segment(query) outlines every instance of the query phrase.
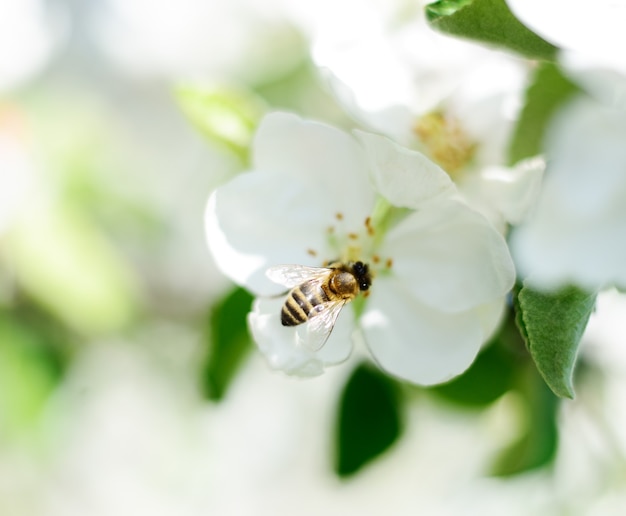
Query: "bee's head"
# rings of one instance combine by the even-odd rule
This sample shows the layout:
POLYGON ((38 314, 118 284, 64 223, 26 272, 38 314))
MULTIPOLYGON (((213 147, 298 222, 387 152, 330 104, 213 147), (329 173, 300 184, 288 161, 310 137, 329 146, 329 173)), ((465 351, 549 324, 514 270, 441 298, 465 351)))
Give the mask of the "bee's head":
POLYGON ((367 291, 371 284, 371 277, 368 265, 360 261, 354 263, 353 268, 353 272, 359 284, 360 291, 367 291))

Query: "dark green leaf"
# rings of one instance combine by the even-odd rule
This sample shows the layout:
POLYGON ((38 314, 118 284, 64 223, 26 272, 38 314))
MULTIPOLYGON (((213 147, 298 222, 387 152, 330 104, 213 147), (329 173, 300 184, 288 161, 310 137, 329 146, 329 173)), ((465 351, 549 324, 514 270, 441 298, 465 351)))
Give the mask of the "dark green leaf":
POLYGON ((63 370, 60 357, 53 341, 35 325, 28 325, 11 314, 3 313, 0 317, 0 435, 4 438, 22 435, 26 431, 32 430, 36 425, 48 399, 62 378, 63 370))
POLYGON ((402 424, 399 409, 400 400, 397 387, 388 376, 368 366, 362 365, 356 368, 344 389, 340 402, 336 433, 336 451, 335 470, 339 476, 346 477, 355 473, 367 463, 387 450, 401 436, 402 424))
POLYGON ((206 397, 217 402, 223 398, 231 382, 251 347, 246 318, 251 306, 253 298, 246 290, 237 287, 217 306, 212 309, 208 320, 209 352, 203 371, 203 386, 206 397))
POLYGON ((553 293, 545 293, 523 286, 517 295, 516 306, 518 313, 518 323, 534 362, 545 381, 555 394, 561 397, 574 398, 572 379, 579 343, 595 304, 596 294, 591 294, 574 287, 567 287, 553 293))
POLYGON ((505 0, 475 0, 471 1, 447 0, 442 0, 426 6, 426 15, 432 27, 444 33, 485 43, 494 46, 508 49, 532 59, 553 60, 557 49, 524 26, 514 17, 506 4, 505 0))
POLYGON ((492 468, 492 474, 499 476, 511 476, 551 464, 555 457, 558 441, 558 435, 557 416, 559 401, 548 388, 533 368, 524 367, 520 372, 518 385, 516 389, 521 396, 520 416, 524 427, 521 436, 517 439, 499 455, 492 468))
POLYGON ((550 63, 542 63, 536 70, 532 81, 526 92, 525 103, 516 126, 509 148, 509 163, 513 165, 520 160, 534 156, 543 152, 543 142, 547 126, 557 109, 579 89, 561 73, 557 66, 550 63))

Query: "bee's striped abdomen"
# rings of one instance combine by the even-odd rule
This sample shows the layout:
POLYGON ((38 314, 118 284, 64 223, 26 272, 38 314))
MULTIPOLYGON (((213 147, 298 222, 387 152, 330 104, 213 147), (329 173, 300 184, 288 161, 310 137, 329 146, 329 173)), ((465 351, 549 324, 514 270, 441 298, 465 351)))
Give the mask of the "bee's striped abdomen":
POLYGON ((325 290, 318 284, 314 282, 309 282, 297 287, 293 288, 288 295, 281 311, 281 322, 283 326, 295 326, 303 323, 307 321, 317 306, 328 301, 329 298, 325 290))

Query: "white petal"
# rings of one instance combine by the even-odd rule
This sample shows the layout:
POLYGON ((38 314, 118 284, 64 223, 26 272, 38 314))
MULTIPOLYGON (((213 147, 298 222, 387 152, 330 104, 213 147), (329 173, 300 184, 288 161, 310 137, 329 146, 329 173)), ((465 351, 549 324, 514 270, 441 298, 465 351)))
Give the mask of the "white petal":
POLYGON ((472 162, 478 166, 499 165, 506 163, 506 154, 509 140, 523 102, 523 96, 528 69, 526 63, 504 54, 495 54, 485 60, 468 76, 460 87, 446 100, 446 115, 457 120, 461 129, 471 141, 479 143, 476 147, 472 162))
POLYGON ((623 51, 619 55, 620 62, 616 64, 611 56, 591 56, 569 51, 571 52, 561 52, 559 60, 569 77, 591 95, 609 106, 626 110, 626 61, 623 57, 623 51))
POLYGON ((572 282, 590 289, 596 289, 608 284, 626 285, 626 191, 626 179, 624 175, 626 168, 626 120, 622 111, 608 109, 588 98, 579 97, 565 107, 554 120, 549 129, 546 146, 549 163, 540 198, 528 221, 512 234, 512 246, 520 271, 540 288, 551 288, 572 282))
POLYGON ((325 233, 327 224, 334 220, 330 209, 324 205, 317 207, 309 205, 316 200, 315 191, 296 179, 287 182, 280 176, 255 172, 241 174, 214 192, 209 199, 205 220, 208 245, 219 268, 225 274, 237 283, 260 295, 280 293, 280 288, 266 277, 265 272, 269 266, 285 263, 319 266, 329 253, 326 249, 325 233), (311 255, 309 250, 316 250, 317 258, 311 255))
POLYGON ((508 306, 507 298, 502 298, 492 302, 481 306, 474 309, 474 312, 480 320, 483 333, 483 342, 485 343, 494 336, 501 323, 502 322, 508 306))
POLYGON ((489 190, 489 196, 494 207, 500 212, 507 222, 518 225, 524 218, 538 196, 545 167, 545 161, 537 157, 521 161, 512 168, 496 167, 489 167, 481 172, 485 189, 489 190))
MULTIPOLYGON (((382 113, 399 106, 409 108, 414 114, 421 115, 436 108, 452 91, 465 82, 467 74, 475 69, 485 57, 491 55, 492 51, 473 43, 444 35, 432 29, 428 24, 422 11, 418 9, 410 14, 404 12, 397 2, 376 2, 376 11, 383 5, 395 9, 392 15, 367 12, 372 2, 362 2, 358 8, 359 15, 350 21, 350 30, 346 30, 347 24, 338 24, 334 12, 332 18, 340 29, 338 37, 314 41, 312 56, 318 66, 330 69, 335 76, 352 91, 350 106, 363 112, 357 119, 370 118, 368 113, 382 113)), ((376 124, 367 126, 393 136, 398 130, 386 124, 384 128, 376 124)))
POLYGON ((256 134, 253 146, 254 169, 264 173, 278 174, 287 177, 286 181, 299 180, 324 192, 324 197, 309 203, 310 209, 316 209, 316 202, 331 206, 337 212, 341 212, 347 225, 361 228, 373 205, 375 193, 370 186, 364 153, 353 137, 340 130, 322 123, 303 120, 292 114, 278 112, 267 115, 262 121, 256 134))
POLYGON ((371 181, 378 192, 395 206, 416 209, 438 197, 452 195, 456 190, 453 183, 447 173, 425 156, 419 152, 407 149, 384 137, 360 131, 355 131, 367 154, 369 161, 371 181))
POLYGON ((415 136, 412 129, 415 121, 415 115, 405 103, 373 108, 367 108, 360 104, 355 92, 351 89, 334 74, 330 70, 323 68, 320 73, 334 96, 347 113, 362 126, 384 134, 402 145, 410 145, 414 140, 415 136))
POLYGON ((299 327, 284 327, 280 321, 280 313, 284 298, 257 298, 253 305, 253 310, 248 316, 248 323, 252 334, 255 341, 271 367, 291 375, 302 376, 315 376, 323 373, 327 366, 337 364, 346 360, 349 356, 352 349, 351 334, 354 328, 352 322, 353 311, 345 308, 338 318, 334 328, 325 345, 319 351, 312 351, 302 347, 297 344, 296 332, 299 327))
POLYGON ((626 41, 626 35, 623 26, 626 15, 626 4, 613 0, 550 0, 507 0, 508 5, 518 19, 542 37, 559 47, 600 56, 613 55, 616 61, 624 62, 623 51, 626 41))
POLYGON ((361 323, 366 341, 373 356, 383 369, 394 375, 420 385, 430 385, 443 382, 463 372, 472 363, 485 339, 485 334, 482 328, 481 316, 472 310, 453 314, 441 312, 419 302, 404 289, 401 282, 391 277, 381 277, 373 287, 361 323))
POLYGON ((369 112, 381 111, 400 104, 407 106, 415 102, 414 72, 392 45, 388 34, 376 27, 372 27, 360 40, 330 45, 317 44, 313 49, 313 57, 318 64, 332 73, 334 77, 351 90, 354 104, 364 111, 369 112))
POLYGON ((385 245, 385 251, 393 260, 392 273, 403 282, 407 290, 420 302, 437 309, 448 312, 460 312, 498 299, 506 294, 514 283, 515 271, 505 240, 483 216, 457 201, 447 200, 440 203, 434 203, 410 215, 389 232, 385 245))

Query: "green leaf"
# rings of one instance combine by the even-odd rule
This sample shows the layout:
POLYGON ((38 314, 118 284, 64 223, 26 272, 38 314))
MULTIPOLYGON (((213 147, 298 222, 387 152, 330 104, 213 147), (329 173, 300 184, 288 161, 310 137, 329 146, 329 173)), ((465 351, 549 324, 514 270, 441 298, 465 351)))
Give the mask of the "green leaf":
POLYGON ((134 274, 118 250, 84 214, 69 207, 57 205, 44 206, 34 205, 25 216, 21 217, 9 235, 14 268, 20 286, 39 304, 74 330, 87 335, 112 333, 128 325, 136 315, 139 298, 134 274))
POLYGON ((498 476, 510 476, 519 474, 551 464, 555 457, 558 443, 558 429, 557 420, 559 401, 549 389, 539 376, 534 368, 523 367, 518 375, 518 384, 515 390, 520 394, 521 402, 520 409, 522 422, 524 428, 520 436, 499 454, 492 467, 492 474, 498 476))
POLYGON ((552 293, 539 292, 523 285, 516 298, 517 320, 531 355, 539 371, 547 384, 558 397, 574 398, 572 379, 579 343, 595 304, 596 294, 586 292, 571 286, 552 293))
POLYGON ((543 152, 543 142, 547 126, 555 112, 574 94, 580 89, 564 76, 556 65, 549 63, 542 63, 536 70, 532 81, 526 92, 525 102, 512 137, 509 149, 509 163, 513 165, 523 159, 534 156, 543 152))
POLYGON ((29 325, 9 313, 0 313, 0 438, 21 438, 24 433, 36 429, 37 424, 50 395, 61 380, 63 369, 55 344, 37 325, 29 325))
POLYGON ((400 399, 397 387, 389 377, 378 370, 365 365, 357 367, 345 386, 340 401, 336 432, 336 446, 335 471, 341 478, 353 475, 367 463, 387 450, 398 438, 402 431, 402 423, 399 410, 400 399))
POLYGON ((425 8, 428 21, 432 27, 444 33, 485 43, 497 47, 506 48, 531 59, 554 60, 557 49, 524 26, 513 15, 506 4, 505 0, 442 0, 429 5, 425 8))
POLYGON ((247 328, 247 315, 250 309, 253 298, 247 291, 241 288, 236 288, 222 300, 220 304, 212 308, 208 318, 207 334, 209 343, 209 352, 203 370, 203 387, 205 395, 211 400, 220 401, 225 395, 230 384, 251 347, 251 340, 247 328))
POLYGON ((440 17, 452 15, 453 14, 460 9, 473 3, 474 0, 443 0, 434 2, 426 6, 425 9, 428 19, 432 21, 440 17))
POLYGON ((176 90, 176 98, 182 110, 195 126, 211 141, 225 146, 247 163, 252 138, 260 119, 266 110, 265 103, 251 91, 226 87, 209 87, 193 84, 182 84, 176 90))

